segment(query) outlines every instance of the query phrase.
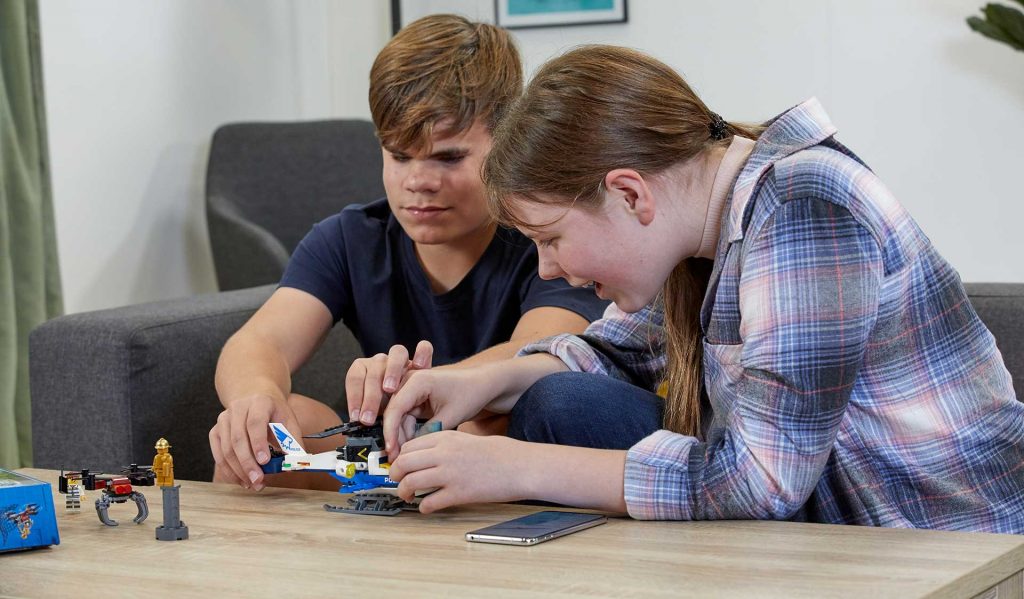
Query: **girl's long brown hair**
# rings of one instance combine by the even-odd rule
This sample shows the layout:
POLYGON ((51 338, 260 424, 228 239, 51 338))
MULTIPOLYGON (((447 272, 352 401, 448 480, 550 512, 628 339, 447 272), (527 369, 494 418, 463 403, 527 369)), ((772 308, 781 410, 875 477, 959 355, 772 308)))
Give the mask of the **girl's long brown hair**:
MULTIPOLYGON (((717 144, 729 144, 729 140, 715 140, 711 128, 716 116, 673 69, 653 58, 628 48, 596 45, 579 47, 544 64, 495 130, 494 143, 483 170, 491 212, 501 223, 530 227, 516 215, 516 203, 526 201, 596 210, 604 200, 604 175, 617 168, 632 168, 645 177, 656 175, 677 164, 696 158, 717 144)), ((668 391, 663 425, 666 429, 699 437, 702 359, 702 334, 698 316, 710 274, 710 261, 692 258, 681 261, 666 281, 663 294, 668 362, 668 391)), ((729 134, 757 139, 762 128, 726 123, 729 134)))

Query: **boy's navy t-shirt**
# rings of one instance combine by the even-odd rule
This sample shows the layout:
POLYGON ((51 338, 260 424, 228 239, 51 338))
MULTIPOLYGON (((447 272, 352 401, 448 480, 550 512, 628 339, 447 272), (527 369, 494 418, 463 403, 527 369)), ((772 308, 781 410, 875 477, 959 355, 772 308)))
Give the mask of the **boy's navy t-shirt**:
POLYGON ((545 281, 537 275, 538 257, 534 243, 517 231, 499 228, 478 262, 452 290, 435 295, 418 260, 413 243, 392 214, 385 198, 363 205, 352 205, 315 225, 295 249, 279 286, 304 290, 326 304, 336 322, 343 321, 354 334, 366 356, 388 352, 393 344, 403 344, 412 355, 419 340, 428 339, 434 346, 433 365, 440 365, 459 361, 510 338, 521 316, 533 308, 550 306, 571 310, 591 322, 601 317, 608 302, 597 297, 591 289, 570 287, 563 279, 545 281))

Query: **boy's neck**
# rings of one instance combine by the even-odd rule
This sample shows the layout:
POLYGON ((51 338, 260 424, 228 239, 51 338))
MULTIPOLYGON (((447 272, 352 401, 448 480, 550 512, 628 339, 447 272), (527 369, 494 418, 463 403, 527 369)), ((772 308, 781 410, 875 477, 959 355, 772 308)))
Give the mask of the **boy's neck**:
POLYGON ((456 240, 441 244, 429 244, 413 243, 418 260, 435 294, 446 293, 455 287, 477 263, 492 241, 496 228, 495 223, 489 223, 482 228, 456 240))

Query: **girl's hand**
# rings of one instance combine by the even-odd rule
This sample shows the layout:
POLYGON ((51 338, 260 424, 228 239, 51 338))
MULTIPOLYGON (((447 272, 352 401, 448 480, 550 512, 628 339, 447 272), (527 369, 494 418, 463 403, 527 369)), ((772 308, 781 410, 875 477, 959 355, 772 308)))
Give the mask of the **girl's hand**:
POLYGON ((383 414, 383 429, 386 451, 393 461, 399 456, 403 446, 412 436, 416 418, 428 417, 441 423, 443 429, 452 429, 478 414, 492 398, 488 388, 487 380, 480 368, 464 367, 451 367, 407 372, 398 390, 391 398, 383 414))
POLYGON ((468 503, 513 501, 525 498, 526 478, 530 469, 528 462, 528 444, 505 437, 482 437, 456 431, 442 431, 411 440, 404 446, 400 457, 391 464, 389 477, 400 482, 397 492, 405 501, 412 501, 417 490, 438 489, 421 500, 420 511, 425 514, 451 506, 468 503))

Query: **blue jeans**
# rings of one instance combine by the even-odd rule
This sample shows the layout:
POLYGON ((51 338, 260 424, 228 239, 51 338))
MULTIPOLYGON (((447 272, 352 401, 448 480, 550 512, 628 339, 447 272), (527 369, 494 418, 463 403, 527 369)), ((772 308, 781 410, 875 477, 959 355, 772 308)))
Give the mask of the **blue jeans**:
POLYGON ((507 436, 525 441, 605 449, 627 449, 643 438, 662 427, 663 400, 655 394, 625 382, 601 375, 573 372, 562 372, 543 377, 523 393, 510 414, 507 436))

